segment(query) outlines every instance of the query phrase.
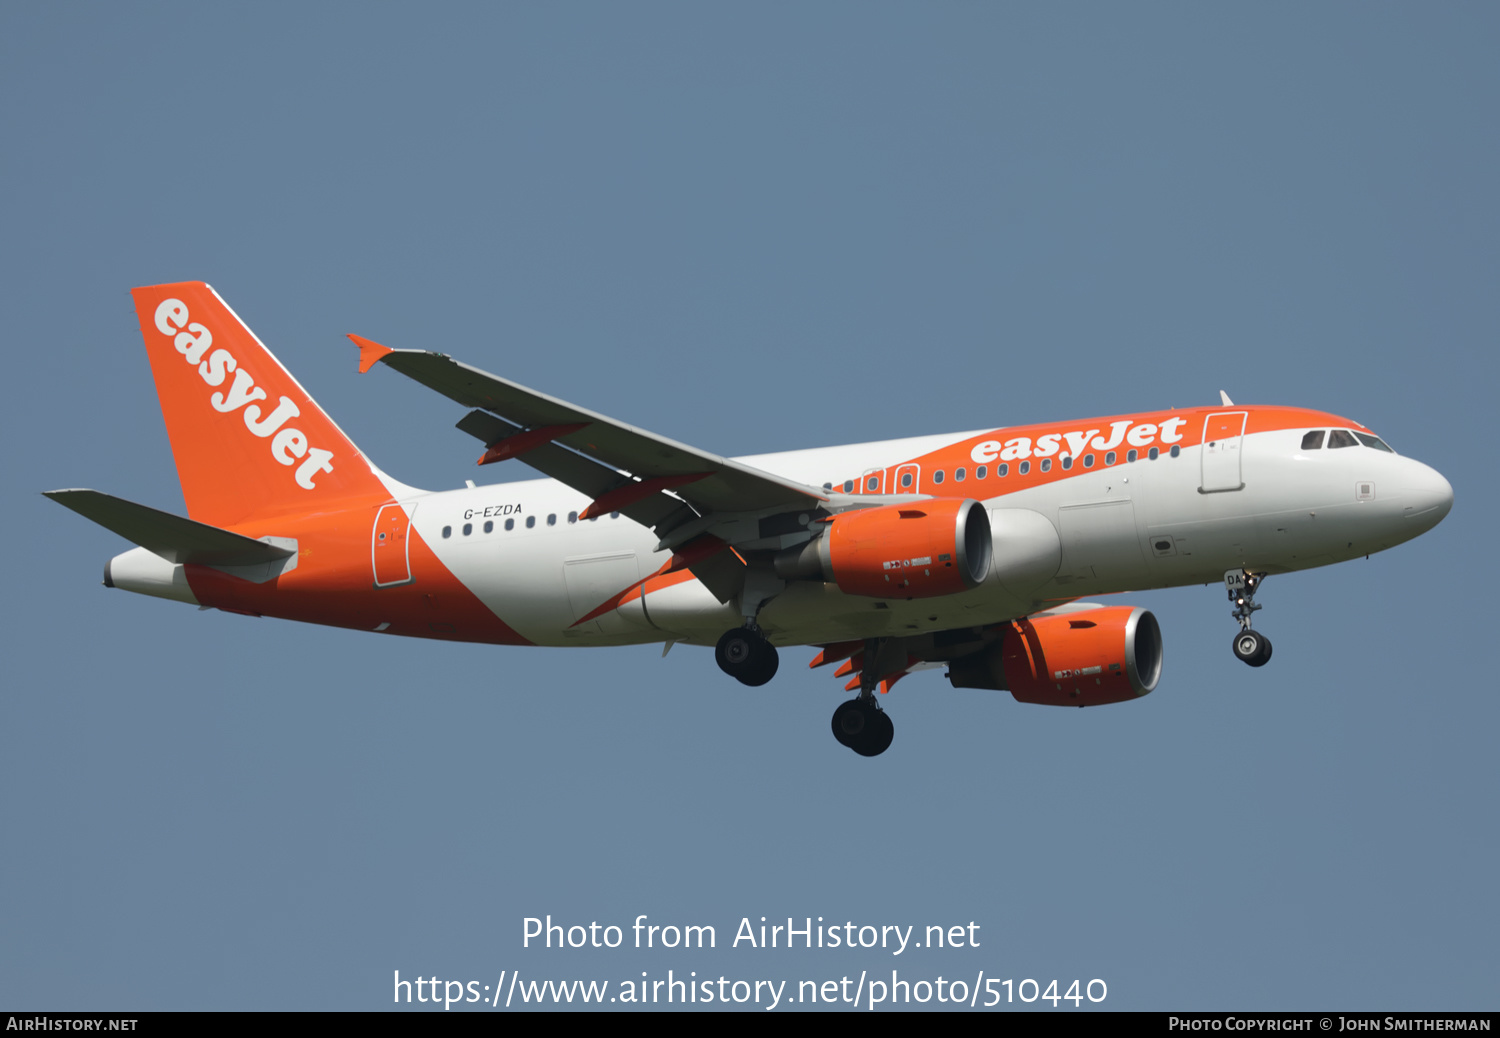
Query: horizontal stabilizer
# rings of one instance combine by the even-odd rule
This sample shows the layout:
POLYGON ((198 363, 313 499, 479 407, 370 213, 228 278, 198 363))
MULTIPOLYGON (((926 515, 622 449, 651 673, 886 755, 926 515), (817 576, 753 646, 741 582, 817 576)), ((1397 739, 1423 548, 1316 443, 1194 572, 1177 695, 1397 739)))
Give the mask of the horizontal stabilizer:
POLYGON ((89 489, 65 489, 43 493, 49 498, 174 564, 198 564, 216 566, 247 566, 278 561, 294 554, 294 549, 278 546, 89 489))

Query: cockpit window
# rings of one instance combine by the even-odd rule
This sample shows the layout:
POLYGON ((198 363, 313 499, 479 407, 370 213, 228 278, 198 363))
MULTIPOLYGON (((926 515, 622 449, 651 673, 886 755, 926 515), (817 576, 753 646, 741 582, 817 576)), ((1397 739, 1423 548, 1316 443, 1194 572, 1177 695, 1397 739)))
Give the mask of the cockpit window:
POLYGON ((1360 442, 1369 447, 1391 453, 1396 453, 1377 436, 1361 433, 1354 433, 1360 442))
POLYGON ((1301 442, 1301 449, 1305 451, 1308 450, 1317 450, 1322 448, 1325 434, 1325 430, 1315 430, 1305 434, 1301 442))
POLYGON ((1328 443, 1328 448, 1333 449, 1358 446, 1358 443, 1351 432, 1341 429, 1335 429, 1330 432, 1328 443))

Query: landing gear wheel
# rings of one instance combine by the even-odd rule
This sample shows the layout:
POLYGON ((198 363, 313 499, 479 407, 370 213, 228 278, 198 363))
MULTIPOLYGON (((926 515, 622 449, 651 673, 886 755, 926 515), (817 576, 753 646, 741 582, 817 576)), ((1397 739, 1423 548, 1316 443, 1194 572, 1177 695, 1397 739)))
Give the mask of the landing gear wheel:
POLYGON ((1254 630, 1247 628, 1235 635, 1232 645, 1235 656, 1252 667, 1262 667, 1271 658, 1272 648, 1270 640, 1254 630))
POLYGON ((835 711, 832 718, 832 730, 835 738, 842 746, 851 747, 863 736, 864 731, 868 724, 869 713, 860 699, 852 699, 841 704, 835 711))
POLYGON ((888 715, 882 711, 872 708, 872 717, 865 730, 864 737, 850 747, 858 754, 868 757, 878 756, 891 746, 894 734, 894 725, 888 715))
POLYGON ((716 661, 723 671, 748 686, 763 686, 773 678, 779 668, 779 657, 775 648, 756 630, 746 627, 729 630, 718 641, 715 654, 716 661))
POLYGON ((1265 665, 1271 659, 1273 647, 1270 639, 1262 635, 1261 638, 1263 645, 1263 649, 1261 654, 1257 661, 1252 662, 1251 665, 1257 667, 1265 665))
POLYGON ((835 711, 832 720, 832 728, 834 736, 838 742, 863 756, 877 756, 890 746, 894 736, 894 727, 891 718, 867 699, 853 699, 843 703, 835 711))
POLYGON ((779 656, 775 647, 768 641, 762 639, 755 668, 749 677, 740 679, 747 685, 756 687, 769 683, 777 672, 779 667, 779 656))

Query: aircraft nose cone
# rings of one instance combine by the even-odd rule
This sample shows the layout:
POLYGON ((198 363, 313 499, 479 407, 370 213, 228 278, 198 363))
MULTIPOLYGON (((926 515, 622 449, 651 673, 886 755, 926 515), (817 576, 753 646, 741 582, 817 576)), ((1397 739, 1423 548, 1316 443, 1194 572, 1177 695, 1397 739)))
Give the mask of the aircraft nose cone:
POLYGON ((1406 480, 1404 517, 1407 522, 1420 524, 1424 530, 1436 525, 1450 512, 1453 501, 1453 490, 1448 481, 1437 471, 1421 463, 1413 463, 1414 467, 1406 480))

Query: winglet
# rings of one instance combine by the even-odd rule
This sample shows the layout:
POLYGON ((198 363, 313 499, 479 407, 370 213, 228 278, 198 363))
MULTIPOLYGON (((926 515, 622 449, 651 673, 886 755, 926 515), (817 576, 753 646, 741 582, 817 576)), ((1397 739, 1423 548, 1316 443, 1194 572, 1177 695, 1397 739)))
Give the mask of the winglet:
POLYGON ((393 348, 386 347, 366 338, 351 333, 346 336, 359 347, 360 351, 359 373, 365 373, 388 354, 394 352, 393 348))
POLYGON ((1235 406, 1226 392, 1221 389, 1220 393, 1222 405, 1228 407, 1235 406))

